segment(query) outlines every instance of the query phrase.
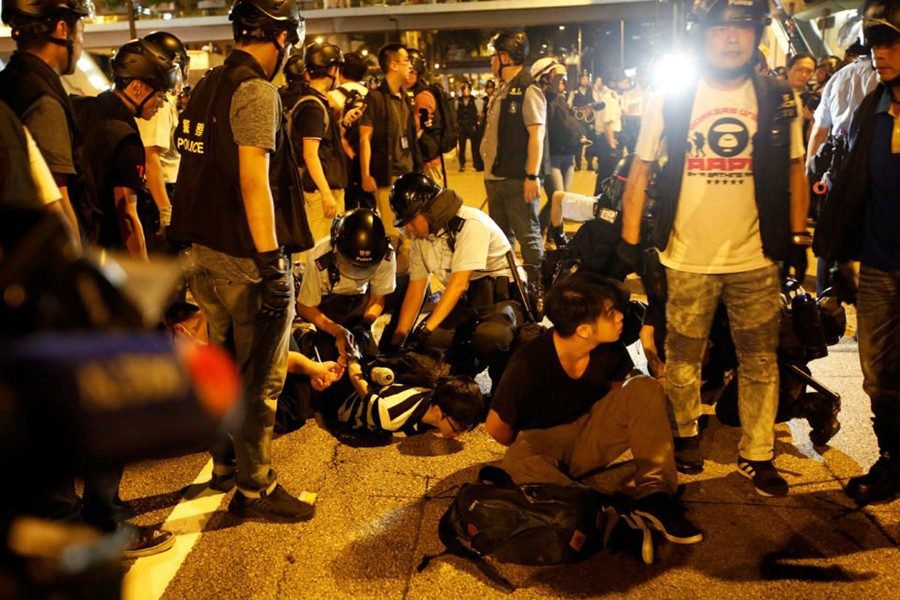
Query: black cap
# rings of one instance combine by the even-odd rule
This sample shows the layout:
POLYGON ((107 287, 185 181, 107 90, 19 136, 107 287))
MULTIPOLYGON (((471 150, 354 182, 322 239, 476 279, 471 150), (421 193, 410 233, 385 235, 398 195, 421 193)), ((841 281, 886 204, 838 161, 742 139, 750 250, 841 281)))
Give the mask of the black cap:
POLYGON ((297 0, 235 0, 229 14, 229 20, 234 22, 236 28, 242 29, 246 37, 258 38, 267 40, 275 37, 282 31, 287 31, 289 43, 297 45, 302 44, 305 37, 305 19, 301 16, 297 0))
POLYGON ((695 0, 691 11, 688 16, 688 29, 692 31, 696 28, 704 28, 719 25, 739 25, 754 26, 758 28, 759 32, 770 22, 769 16, 769 6, 767 0, 695 0))
POLYGON ((12 34, 13 39, 18 39, 24 35, 45 35, 55 30, 55 25, 52 21, 67 15, 72 15, 83 18, 91 18, 94 13, 94 6, 92 0, 2 0, 2 21, 7 24, 13 29, 12 34), (28 27, 20 27, 24 23, 29 23, 28 27))
POLYGON ((340 68, 343 64, 343 55, 341 50, 337 45, 325 42, 321 43, 314 43, 307 46, 304 55, 304 65, 306 70, 313 78, 322 76, 332 67, 336 66, 340 68))
POLYGON ((407 50, 412 69, 420 76, 424 74, 427 70, 427 62, 425 56, 420 50, 413 48, 408 48, 407 50))
POLYGON ((867 47, 872 48, 876 46, 889 45, 900 39, 900 0, 887 0, 883 2, 874 3, 868 6, 863 20, 862 35, 862 41, 867 47))
POLYGON ((137 79, 156 89, 170 92, 174 90, 177 79, 177 65, 156 45, 143 39, 137 39, 127 43, 118 49, 111 62, 111 67, 115 79, 119 80, 128 81, 137 79))
POLYGON ((494 53, 502 51, 508 53, 515 64, 524 64, 529 51, 529 44, 527 36, 523 31, 508 31, 495 34, 491 39, 489 43, 489 47, 494 53))
POLYGON ((440 185, 429 177, 421 173, 408 173, 401 176, 395 181, 390 190, 389 203, 395 215, 394 227, 402 227, 417 215, 422 213, 431 203, 435 197, 443 191, 440 185))
POLYGON ((152 43, 161 49, 180 69, 185 80, 190 60, 187 50, 184 45, 178 37, 166 31, 157 31, 147 35, 143 39, 152 43))
POLYGON ((300 80, 303 80, 305 72, 304 56, 300 54, 292 54, 287 60, 283 70, 286 80, 290 83, 300 80))

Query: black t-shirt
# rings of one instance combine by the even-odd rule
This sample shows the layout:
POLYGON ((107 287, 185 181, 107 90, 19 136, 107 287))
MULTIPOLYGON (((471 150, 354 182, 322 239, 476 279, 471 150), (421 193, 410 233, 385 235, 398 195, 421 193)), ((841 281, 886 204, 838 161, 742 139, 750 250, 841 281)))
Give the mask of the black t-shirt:
POLYGON ((572 379, 564 370, 559 360, 553 340, 553 329, 549 329, 521 349, 510 360, 492 400, 492 407, 505 423, 517 431, 532 429, 545 429, 573 421, 588 412, 596 401, 605 396, 611 388, 611 383, 623 380, 633 367, 633 363, 624 345, 619 342, 600 345, 592 351, 590 361, 583 375, 578 379, 572 379))
POLYGON ((299 166, 304 169, 302 180, 304 191, 314 191, 318 188, 306 169, 303 154, 303 138, 316 138, 320 140, 318 154, 327 180, 331 189, 343 189, 346 185, 344 170, 337 163, 343 159, 343 150, 335 145, 339 140, 339 125, 335 114, 328 114, 328 128, 326 129, 325 110, 328 106, 328 99, 313 88, 305 88, 303 96, 315 96, 321 101, 307 100, 298 106, 294 118, 292 133, 292 142, 294 146, 299 166))
POLYGON ((144 150, 139 137, 135 136, 128 136, 121 141, 112 156, 112 162, 109 174, 109 180, 112 186, 128 188, 137 191, 143 190, 145 183, 145 163, 144 150))

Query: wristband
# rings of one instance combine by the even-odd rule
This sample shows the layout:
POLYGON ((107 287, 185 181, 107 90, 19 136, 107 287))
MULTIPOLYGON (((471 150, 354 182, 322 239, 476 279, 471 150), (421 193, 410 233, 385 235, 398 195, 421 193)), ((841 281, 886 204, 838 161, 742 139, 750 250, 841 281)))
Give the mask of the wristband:
POLYGON ((526 179, 533 181, 535 181, 538 179, 538 175, 534 174, 526 174, 526 179))
POLYGON ((791 241, 794 245, 809 246, 812 244, 812 235, 808 232, 796 232, 792 234, 791 241))

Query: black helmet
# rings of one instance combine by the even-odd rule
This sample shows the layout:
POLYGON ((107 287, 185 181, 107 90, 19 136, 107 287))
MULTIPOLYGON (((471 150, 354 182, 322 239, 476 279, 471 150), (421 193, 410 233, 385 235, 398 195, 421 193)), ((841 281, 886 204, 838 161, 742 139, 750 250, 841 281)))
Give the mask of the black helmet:
POLYGON ((306 47, 304 54, 304 65, 306 70, 312 78, 316 78, 325 76, 330 68, 336 66, 339 68, 343 65, 343 55, 341 50, 337 45, 325 42, 321 43, 316 42, 306 47))
POLYGON ((180 70, 182 74, 183 80, 187 81, 187 73, 189 66, 190 59, 186 48, 179 38, 169 32, 161 31, 157 31, 147 35, 143 39, 154 44, 161 49, 180 70))
POLYGON ((382 221, 374 210, 367 208, 357 208, 342 214, 334 219, 331 230, 331 240, 332 248, 337 251, 339 258, 344 258, 351 266, 367 269, 378 265, 387 254, 389 247, 389 241, 382 221))
POLYGON ((402 227, 417 215, 422 213, 443 189, 436 182, 426 175, 414 172, 402 175, 395 181, 390 190, 389 203, 395 215, 394 227, 402 227))
POLYGON ((420 50, 413 48, 408 48, 407 50, 412 69, 421 77, 427 70, 427 62, 425 56, 420 50))
POLYGON ((757 31, 760 36, 763 28, 770 23, 768 0, 695 0, 691 11, 688 17, 688 28, 690 32, 696 28, 701 29, 712 26, 729 24, 733 25, 740 24, 757 27, 757 31))
POLYGON ((841 62, 837 56, 830 55, 821 57, 816 64, 817 69, 825 69, 829 78, 839 69, 841 62))
POLYGON ((242 36, 265 40, 273 39, 282 31, 288 31, 288 42, 295 45, 301 45, 305 37, 305 19, 301 16, 297 0, 235 0, 229 14, 229 20, 234 22, 237 36, 237 29, 241 30, 242 36))
POLYGON ((900 0, 885 0, 881 2, 874 3, 868 6, 863 18, 862 37, 863 43, 870 48, 877 46, 892 44, 895 40, 900 39, 900 0))
POLYGON ((511 32, 499 32, 492 37, 489 43, 489 47, 494 53, 502 51, 508 53, 515 64, 519 65, 524 63, 529 51, 529 44, 527 36, 523 31, 513 31, 511 32))
POLYGON ((120 81, 140 80, 155 89, 170 92, 174 90, 177 79, 177 67, 161 49, 154 44, 143 39, 137 39, 126 43, 115 54, 111 62, 111 67, 115 80, 120 81))
POLYGON ((90 18, 94 15, 94 6, 91 0, 2 0, 2 21, 12 27, 11 36, 15 41, 24 37, 41 36, 47 36, 55 30, 57 21, 65 17, 90 18))
POLYGON ((284 67, 283 72, 288 83, 292 83, 296 81, 302 81, 305 73, 304 56, 300 54, 293 54, 288 59, 284 67))

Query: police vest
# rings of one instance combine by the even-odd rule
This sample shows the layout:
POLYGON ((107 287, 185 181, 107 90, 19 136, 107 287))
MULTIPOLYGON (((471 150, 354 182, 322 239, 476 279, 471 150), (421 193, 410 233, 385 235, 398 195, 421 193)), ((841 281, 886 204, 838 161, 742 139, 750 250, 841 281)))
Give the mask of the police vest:
MULTIPOLYGON (((379 187, 386 187, 391 185, 391 180, 393 164, 393 150, 390 140, 394 139, 392 131, 394 125, 391 113, 391 92, 385 80, 378 88, 368 93, 365 100, 366 112, 370 114, 374 126, 370 142, 371 146, 370 171, 371 176, 375 178, 379 187)), ((416 131, 414 117, 414 110, 405 92, 401 91, 402 97, 409 107, 407 123, 399 125, 404 129, 411 146, 414 172, 421 172, 423 167, 422 158, 416 139, 416 131)))
MULTIPOLYGON (((753 141, 752 157, 755 198, 759 215, 761 240, 764 254, 774 261, 785 260, 791 245, 790 197, 790 168, 791 128, 797 109, 793 94, 787 84, 770 77, 754 75, 752 79, 758 105, 758 129, 753 141)), ((680 194, 688 146, 688 129, 697 86, 693 84, 684 93, 666 97, 663 109, 665 126, 664 135, 668 149, 668 161, 657 179, 658 198, 656 205, 656 220, 652 237, 653 243, 661 250, 665 250, 673 228, 680 194)))
MULTIPOLYGON (((84 130, 90 129, 91 133, 85 140, 85 148, 98 193, 100 211, 100 225, 97 243, 106 248, 124 248, 124 242, 121 236, 116 210, 111 169, 113 157, 120 143, 130 136, 134 137, 135 145, 143 151, 144 147, 132 112, 113 91, 104 91, 96 97, 79 97, 73 99, 73 106, 78 124, 84 130)), ((145 164, 142 158, 141 165, 145 164)))
MULTIPOLYGON (((226 59, 224 64, 208 72, 195 88, 175 131, 176 148, 181 156, 169 236, 172 241, 198 243, 235 257, 253 257, 257 253, 246 218, 240 185, 238 150, 230 123, 231 99, 239 86, 250 79, 266 79, 263 69, 252 56, 236 49, 226 59)), ((276 232, 279 245, 289 252, 299 252, 312 247, 312 237, 309 231, 297 168, 279 128, 274 155, 270 159, 269 180, 274 203, 276 232)))
POLYGON ((12 110, 4 103, 0 101, 0 154, 3 158, 0 162, 0 198, 5 206, 30 209, 42 209, 43 205, 34 182, 30 174, 30 170, 25 131, 12 110))
POLYGON ((12 56, 7 66, 0 74, 0 97, 20 119, 41 96, 46 95, 58 101, 66 114, 66 123, 73 145, 72 151, 74 164, 77 174, 68 178, 67 184, 69 195, 81 227, 84 231, 84 239, 95 243, 98 237, 100 208, 96 188, 85 152, 81 135, 75 119, 72 104, 56 73, 41 59, 29 53, 16 51, 12 56))
MULTIPOLYGON (((510 82, 506 97, 500 100, 500 112, 496 158, 490 172, 495 176, 511 179, 525 179, 528 158, 529 132, 524 122, 523 107, 525 93, 529 86, 534 85, 533 80, 525 68, 510 82)), ((549 138, 545 129, 543 155, 539 173, 547 176, 550 172, 550 159, 549 138)))

